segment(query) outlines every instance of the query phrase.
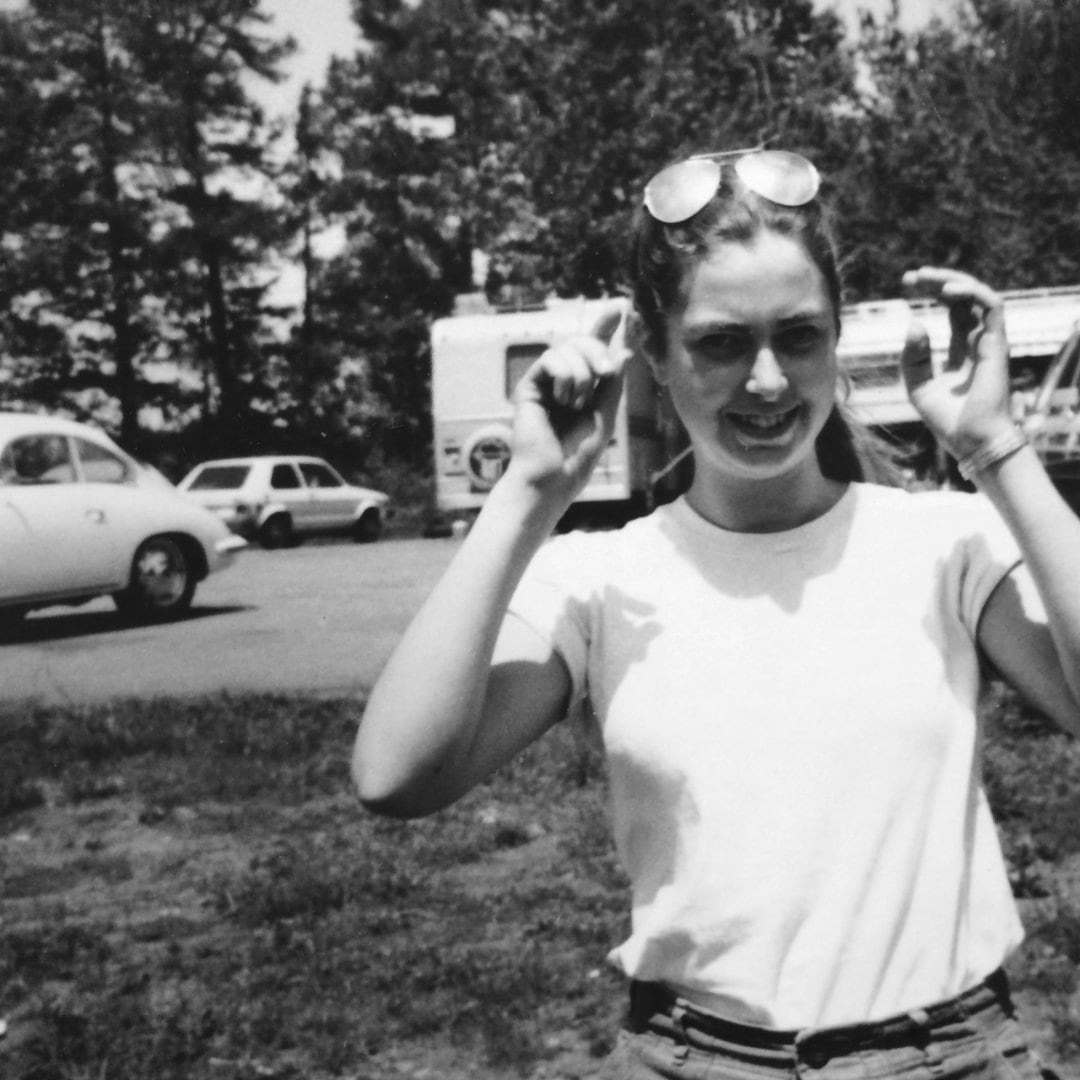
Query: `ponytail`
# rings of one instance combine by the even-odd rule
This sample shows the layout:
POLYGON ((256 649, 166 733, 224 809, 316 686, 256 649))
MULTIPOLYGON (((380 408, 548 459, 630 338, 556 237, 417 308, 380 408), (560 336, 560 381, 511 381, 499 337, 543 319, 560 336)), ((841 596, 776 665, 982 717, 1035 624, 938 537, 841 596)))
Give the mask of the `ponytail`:
POLYGON ((827 478, 842 482, 867 482, 892 486, 903 486, 903 475, 898 453, 893 446, 854 416, 843 402, 838 402, 834 407, 816 441, 816 450, 821 471, 827 478))

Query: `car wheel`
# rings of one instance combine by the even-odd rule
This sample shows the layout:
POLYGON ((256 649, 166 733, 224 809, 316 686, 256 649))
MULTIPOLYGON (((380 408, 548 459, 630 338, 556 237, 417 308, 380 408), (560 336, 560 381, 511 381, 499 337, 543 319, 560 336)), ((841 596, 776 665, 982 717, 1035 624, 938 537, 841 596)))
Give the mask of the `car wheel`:
POLYGON ((362 514, 353 527, 353 537, 356 542, 367 543, 377 540, 382 534, 382 521, 381 516, 377 510, 369 509, 362 514))
POLYGON ((260 543, 264 548, 271 549, 286 547, 293 543, 293 532, 291 520, 286 514, 276 514, 265 522, 261 527, 258 534, 260 543))
POLYGON ((195 591, 196 579, 191 565, 181 545, 170 537, 160 536, 147 539, 139 546, 133 559, 130 581, 127 589, 113 595, 116 606, 124 615, 135 618, 167 618, 177 616, 189 608, 195 591))

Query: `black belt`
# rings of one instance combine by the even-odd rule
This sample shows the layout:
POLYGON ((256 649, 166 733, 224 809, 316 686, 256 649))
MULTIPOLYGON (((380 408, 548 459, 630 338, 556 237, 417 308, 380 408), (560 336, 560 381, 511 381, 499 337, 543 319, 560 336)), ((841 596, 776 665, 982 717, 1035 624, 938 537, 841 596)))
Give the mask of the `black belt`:
POLYGON ((816 1059, 820 1061, 871 1048, 881 1049, 924 1042, 934 1030, 958 1023, 995 1005, 1012 1012, 1008 981, 1004 972, 999 969, 982 982, 952 999, 878 1020, 837 1027, 784 1030, 741 1023, 695 1007, 662 984, 636 981, 631 984, 631 1027, 638 1032, 653 1028, 707 1049, 709 1040, 770 1052, 786 1052, 810 1062, 816 1059), (703 1036, 705 1041, 694 1039, 695 1035, 703 1036))

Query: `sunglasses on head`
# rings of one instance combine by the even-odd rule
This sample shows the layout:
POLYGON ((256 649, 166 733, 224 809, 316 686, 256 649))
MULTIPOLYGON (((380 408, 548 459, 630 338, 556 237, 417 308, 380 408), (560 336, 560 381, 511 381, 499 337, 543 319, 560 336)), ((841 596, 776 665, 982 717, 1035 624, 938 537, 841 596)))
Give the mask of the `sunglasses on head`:
POLYGON ((688 220, 705 207, 719 189, 723 168, 730 165, 744 186, 756 194, 778 205, 793 207, 806 205, 814 199, 820 187, 820 173, 810 161, 798 154, 779 150, 745 149, 718 153, 698 155, 667 167, 654 176, 645 187, 644 205, 653 218, 664 224, 677 224, 688 220))

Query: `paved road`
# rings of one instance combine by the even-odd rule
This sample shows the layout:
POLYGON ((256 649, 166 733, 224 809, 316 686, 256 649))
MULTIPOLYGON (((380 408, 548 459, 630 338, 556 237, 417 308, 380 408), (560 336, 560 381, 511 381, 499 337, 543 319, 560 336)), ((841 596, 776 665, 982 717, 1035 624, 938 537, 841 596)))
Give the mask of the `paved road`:
POLYGON ((283 551, 266 551, 253 547, 243 553, 233 567, 201 583, 190 616, 173 624, 126 628, 121 625, 110 600, 103 598, 81 608, 55 608, 30 615, 20 641, 0 646, 0 700, 36 699, 50 703, 100 701, 115 697, 199 694, 218 690, 313 691, 329 694, 352 692, 372 682, 410 618, 458 546, 454 540, 387 540, 374 544, 314 543, 283 551))

